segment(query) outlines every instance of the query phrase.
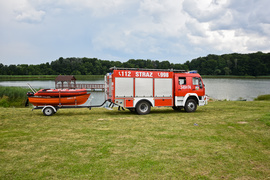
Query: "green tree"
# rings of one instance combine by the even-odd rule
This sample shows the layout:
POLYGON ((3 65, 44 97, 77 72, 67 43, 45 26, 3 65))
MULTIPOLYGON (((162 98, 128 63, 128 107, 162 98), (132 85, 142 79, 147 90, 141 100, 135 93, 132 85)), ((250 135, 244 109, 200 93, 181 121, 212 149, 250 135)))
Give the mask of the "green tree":
POLYGON ((225 67, 224 69, 225 75, 230 75, 231 71, 229 67, 225 67))

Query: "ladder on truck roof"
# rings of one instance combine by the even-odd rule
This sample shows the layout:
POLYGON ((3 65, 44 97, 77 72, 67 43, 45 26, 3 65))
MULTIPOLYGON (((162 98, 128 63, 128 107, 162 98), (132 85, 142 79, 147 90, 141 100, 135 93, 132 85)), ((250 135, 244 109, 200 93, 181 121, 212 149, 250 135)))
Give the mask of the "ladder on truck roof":
POLYGON ((187 70, 183 70, 171 69, 154 69, 140 68, 129 68, 115 67, 111 67, 110 70, 130 70, 145 71, 160 71, 175 72, 182 72, 180 73, 188 72, 187 70))

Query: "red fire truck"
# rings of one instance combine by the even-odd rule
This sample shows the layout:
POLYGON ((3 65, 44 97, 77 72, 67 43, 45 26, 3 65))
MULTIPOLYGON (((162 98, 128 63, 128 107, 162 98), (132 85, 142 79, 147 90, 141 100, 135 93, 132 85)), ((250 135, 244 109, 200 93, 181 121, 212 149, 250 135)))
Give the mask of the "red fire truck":
POLYGON ((121 107, 134 111, 141 115, 148 114, 153 106, 154 107, 169 106, 176 110, 180 110, 184 108, 186 112, 193 112, 197 109, 197 105, 202 106, 207 104, 207 98, 205 95, 205 87, 200 75, 194 71, 189 72, 181 70, 171 70, 149 69, 123 68, 115 68, 111 68, 112 73, 108 73, 105 77, 105 90, 106 100, 121 107))
MULTIPOLYGON (((61 97, 59 92, 59 97, 43 96, 35 96, 32 92, 27 93, 30 102, 36 106, 33 109, 41 109, 45 116, 50 116, 57 112, 58 109, 69 108, 87 108, 102 107, 108 102, 110 103, 109 107, 116 105, 123 108, 129 109, 131 111, 135 111, 141 115, 148 114, 153 106, 154 107, 169 106, 176 110, 180 110, 184 108, 186 112, 194 112, 197 108, 198 104, 200 106, 207 104, 207 98, 205 95, 205 88, 200 75, 195 71, 188 72, 181 70, 142 69, 130 68, 111 68, 112 73, 108 73, 105 77, 105 101, 100 105, 96 105, 90 106, 89 94, 83 95, 88 97, 83 99, 83 104, 79 102, 79 96, 69 97, 61 97)), ((29 86, 32 91, 37 92, 30 86, 29 86)), ((25 104, 28 105, 28 99, 25 104)))

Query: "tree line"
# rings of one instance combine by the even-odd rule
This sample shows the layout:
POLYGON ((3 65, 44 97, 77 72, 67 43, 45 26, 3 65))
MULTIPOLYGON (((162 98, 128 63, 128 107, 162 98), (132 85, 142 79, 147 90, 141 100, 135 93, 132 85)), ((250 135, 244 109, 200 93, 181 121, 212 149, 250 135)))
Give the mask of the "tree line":
POLYGON ((256 52, 258 53, 244 54, 238 54, 238 53, 219 55, 215 55, 211 54, 205 57, 200 57, 186 62, 182 64, 178 63, 171 63, 168 61, 149 60, 137 59, 131 59, 126 62, 103 60, 95 58, 77 58, 73 57, 69 58, 65 58, 61 57, 55 61, 44 63, 37 65, 20 64, 16 65, 4 65, 0 62, 0 75, 60 75, 58 74, 67 75, 103 75, 111 71, 108 69, 112 67, 139 68, 163 69, 197 70, 202 75, 222 75, 257 76, 270 75, 270 53, 256 52))
POLYGON ((188 61, 184 64, 186 65, 191 69, 195 69, 199 71, 201 75, 226 75, 249 76, 257 76, 270 75, 270 53, 268 53, 256 52, 258 53, 242 54, 235 53, 231 54, 217 55, 213 55, 211 54, 205 57, 200 57, 191 61, 188 61))

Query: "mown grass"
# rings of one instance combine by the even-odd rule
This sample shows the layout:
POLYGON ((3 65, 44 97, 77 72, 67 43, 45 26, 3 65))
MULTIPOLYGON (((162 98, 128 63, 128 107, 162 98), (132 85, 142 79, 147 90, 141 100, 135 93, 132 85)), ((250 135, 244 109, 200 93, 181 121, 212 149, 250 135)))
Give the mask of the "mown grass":
POLYGON ((128 111, 111 111, 101 108, 95 108, 90 111, 86 109, 60 109, 55 115, 48 117, 43 115, 40 110, 33 111, 27 108, 0 108, 0 179, 268 179, 270 172, 270 130, 267 124, 270 120, 270 101, 244 102, 222 101, 220 102, 210 102, 207 106, 199 107, 195 113, 176 112, 169 108, 153 108, 149 115, 140 116, 128 111))

